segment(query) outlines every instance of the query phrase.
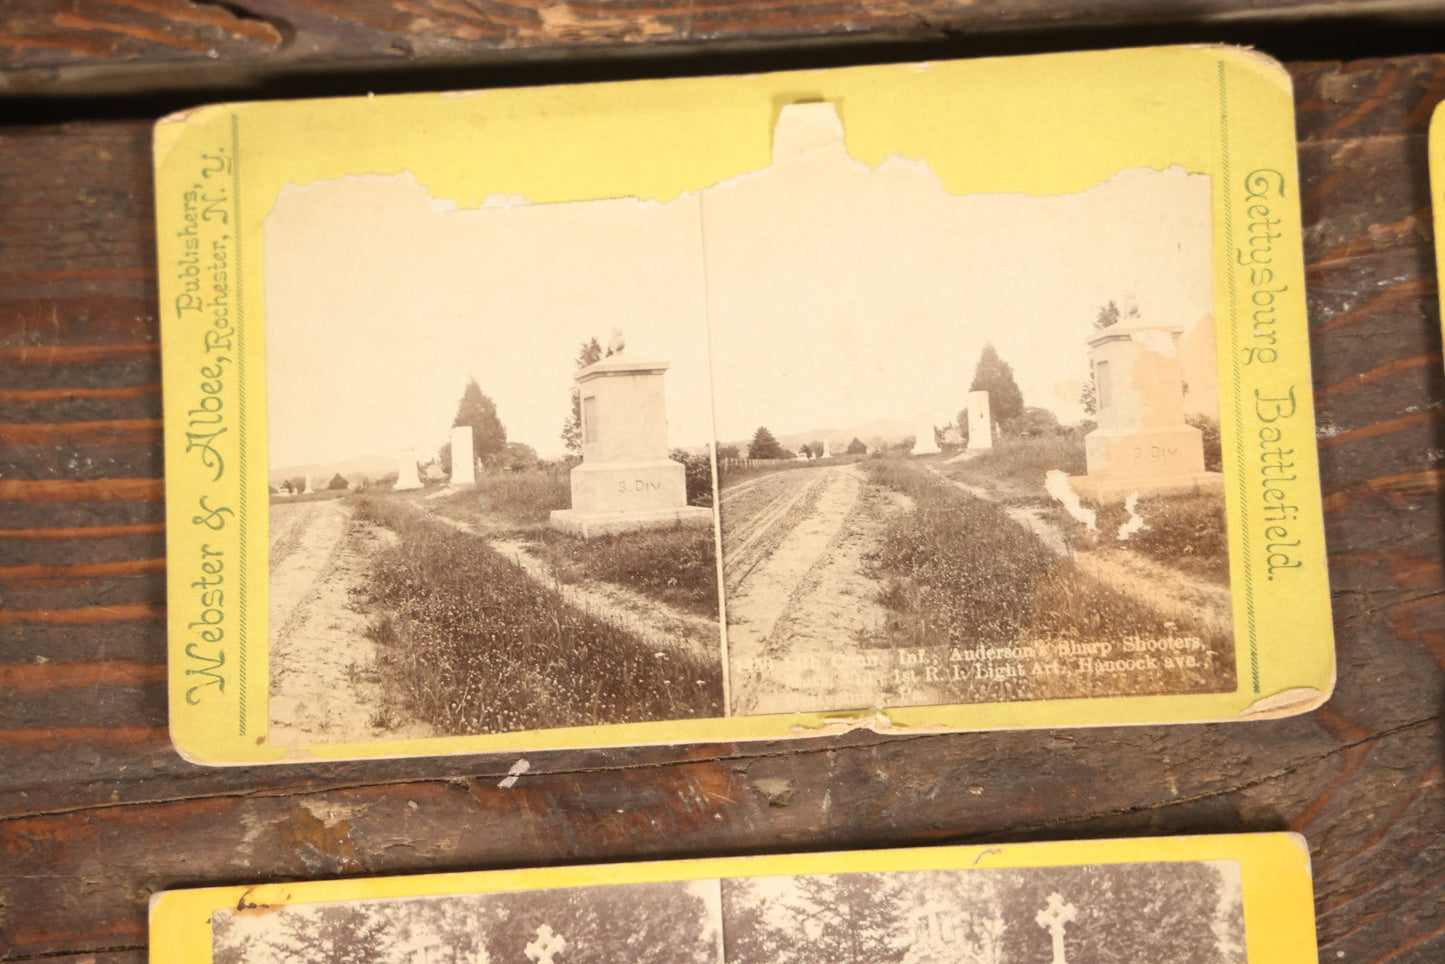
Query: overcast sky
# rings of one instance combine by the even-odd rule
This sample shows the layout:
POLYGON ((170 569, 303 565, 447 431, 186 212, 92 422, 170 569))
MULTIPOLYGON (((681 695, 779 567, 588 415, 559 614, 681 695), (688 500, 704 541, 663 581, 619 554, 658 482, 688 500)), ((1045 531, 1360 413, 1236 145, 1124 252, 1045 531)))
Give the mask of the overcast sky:
POLYGON ((1126 171, 1084 193, 1063 196, 949 195, 922 161, 891 159, 873 169, 848 157, 835 116, 827 104, 783 111, 772 165, 663 204, 620 199, 541 205, 496 199, 471 211, 434 198, 410 176, 360 176, 286 188, 264 224, 271 465, 281 466, 441 445, 467 378, 474 375, 495 403, 510 438, 557 456, 578 344, 622 327, 631 357, 669 361, 666 385, 670 444, 693 447, 712 439, 737 440, 765 424, 777 434, 930 414, 940 424, 963 407, 975 363, 987 339, 1013 367, 1026 401, 1075 420, 1093 319, 1104 302, 1136 298, 1144 320, 1192 327, 1213 311, 1208 177, 1179 169, 1126 171))

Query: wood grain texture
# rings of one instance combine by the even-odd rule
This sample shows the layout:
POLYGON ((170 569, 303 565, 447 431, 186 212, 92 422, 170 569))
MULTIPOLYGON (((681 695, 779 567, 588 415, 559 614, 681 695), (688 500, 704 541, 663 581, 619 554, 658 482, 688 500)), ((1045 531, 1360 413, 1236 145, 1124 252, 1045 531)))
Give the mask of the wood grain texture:
POLYGON ((1079 0, 1011 0, 1007 3, 961 0, 521 0, 189 0, 6 0, 0 20, 0 94, 175 88, 174 68, 185 67, 188 86, 259 82, 323 68, 377 69, 502 64, 524 59, 570 59, 645 50, 756 49, 787 43, 849 40, 923 42, 973 36, 1184 25, 1199 29, 1285 23, 1296 29, 1311 20, 1347 18, 1361 24, 1404 21, 1440 22, 1442 12, 1416 0, 1195 0, 1112 0, 1106 4, 1079 0))
POLYGON ((1312 342, 1341 680, 1331 703, 1307 717, 1247 724, 892 737, 861 733, 814 741, 540 753, 512 790, 497 788, 514 759, 499 756, 211 770, 188 765, 171 751, 166 734, 163 545, 157 341, 148 124, 102 122, 0 131, 0 640, 0 959, 142 961, 148 895, 169 887, 295 878, 906 844, 1292 829, 1309 837, 1315 865, 1322 960, 1405 963, 1445 960, 1445 796, 1440 792, 1445 635, 1442 515, 1445 511, 1445 397, 1425 155, 1425 123, 1445 90, 1445 56, 1296 67, 1312 342))

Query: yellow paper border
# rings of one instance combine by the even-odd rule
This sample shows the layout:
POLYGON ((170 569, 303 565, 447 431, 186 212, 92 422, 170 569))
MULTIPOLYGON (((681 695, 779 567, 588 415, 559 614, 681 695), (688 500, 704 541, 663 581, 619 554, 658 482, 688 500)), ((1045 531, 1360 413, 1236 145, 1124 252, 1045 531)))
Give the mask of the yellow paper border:
POLYGON ((1428 133, 1428 165, 1433 215, 1435 259, 1441 309, 1442 337, 1445 337, 1445 286, 1440 285, 1438 279, 1445 278, 1445 244, 1441 240, 1445 235, 1445 191, 1445 102, 1436 105, 1432 113, 1428 133))
POLYGON ((1315 919, 1308 846, 1302 837, 1291 832, 1166 838, 1147 838, 734 857, 271 884, 172 891, 154 896, 150 908, 150 955, 154 964, 202 963, 211 961, 211 912, 243 905, 264 906, 496 892, 612 884, 741 877, 866 872, 990 869, 1155 862, 1236 861, 1240 869, 1248 961, 1281 964, 1316 961, 1315 919))
MULTIPOLYGON (((223 764, 773 738, 859 725, 902 731, 1230 720, 1301 712, 1322 703, 1334 686, 1334 660, 1313 420, 1292 97, 1289 77, 1277 63, 1250 52, 1222 47, 1181 47, 769 74, 439 94, 212 106, 165 119, 155 129, 166 448, 171 730, 177 749, 196 762, 223 764), (490 194, 521 194, 535 202, 624 195, 665 200, 769 163, 771 123, 786 102, 823 98, 839 105, 851 156, 874 166, 891 153, 924 158, 949 191, 1054 194, 1084 190, 1125 168, 1182 166, 1212 176, 1215 229, 1216 318, 1239 689, 1234 693, 1077 699, 656 722, 471 736, 316 746, 287 752, 267 745, 267 537, 264 306, 260 225, 283 186, 362 173, 411 172, 434 195, 473 207, 490 194), (1284 441, 1292 448, 1296 512, 1282 538, 1269 539, 1260 499, 1261 399, 1289 397, 1284 441), (190 210, 206 257, 220 244, 226 259, 225 320, 188 307, 190 210), (1269 280, 1256 284, 1260 221, 1268 238, 1269 280), (1271 570, 1270 543, 1283 544, 1298 569, 1271 570), (214 428, 209 405, 219 405, 223 434, 206 440, 214 428), (219 479, 208 450, 226 464, 219 479), (1262 327, 1258 298, 1270 298, 1262 327), (229 336, 216 348, 221 320, 229 336)), ((198 267, 204 283, 213 261, 198 267)))

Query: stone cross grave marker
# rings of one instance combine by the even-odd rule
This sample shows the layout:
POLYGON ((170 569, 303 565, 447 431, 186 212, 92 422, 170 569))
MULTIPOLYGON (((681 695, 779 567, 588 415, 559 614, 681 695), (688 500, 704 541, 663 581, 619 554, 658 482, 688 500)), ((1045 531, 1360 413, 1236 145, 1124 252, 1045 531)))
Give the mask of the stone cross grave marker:
POLYGON ((1049 931, 1052 939, 1053 964, 1066 964, 1064 944, 1064 932, 1066 924, 1074 921, 1077 916, 1076 906, 1065 902, 1063 896, 1056 892, 1049 896, 1047 906, 1036 915, 1036 923, 1049 931))
POLYGON ((526 957, 536 964, 553 964, 555 956, 566 949, 567 943, 563 936, 553 931, 548 924, 543 924, 538 928, 535 940, 527 945, 524 950, 526 957))

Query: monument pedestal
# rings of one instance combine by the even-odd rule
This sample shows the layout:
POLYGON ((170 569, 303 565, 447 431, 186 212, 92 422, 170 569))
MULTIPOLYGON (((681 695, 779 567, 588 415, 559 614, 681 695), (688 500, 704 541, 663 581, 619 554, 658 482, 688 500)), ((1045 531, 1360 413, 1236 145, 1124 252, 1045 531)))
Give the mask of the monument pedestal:
POLYGON ((1085 436, 1088 475, 1069 478, 1070 486, 1081 496, 1101 503, 1121 500, 1136 492, 1143 496, 1197 492, 1223 492, 1223 474, 1204 470, 1202 433, 1192 426, 1182 424, 1127 432, 1098 429, 1085 436))
POLYGON ((653 529, 683 527, 709 528, 714 522, 711 510, 699 507, 684 506, 675 508, 623 513, 587 513, 572 509, 551 511, 549 521, 550 527, 585 539, 603 535, 609 535, 653 529))
POLYGON ((572 470, 570 478, 572 509, 551 511, 549 520, 552 527, 583 537, 681 525, 707 527, 713 524, 712 509, 685 505, 685 467, 669 458, 589 465, 585 462, 572 470))

